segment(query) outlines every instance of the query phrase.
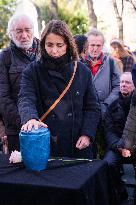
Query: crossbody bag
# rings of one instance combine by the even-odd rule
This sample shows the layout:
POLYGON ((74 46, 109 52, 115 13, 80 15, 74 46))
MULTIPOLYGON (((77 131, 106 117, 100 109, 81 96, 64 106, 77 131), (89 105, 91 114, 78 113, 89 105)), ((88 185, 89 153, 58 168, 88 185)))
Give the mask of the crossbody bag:
POLYGON ((40 122, 44 121, 44 120, 47 116, 56 106, 64 96, 66 94, 70 87, 74 79, 77 67, 77 61, 75 61, 74 70, 71 78, 67 85, 63 91, 60 95, 50 107, 43 115, 39 120, 40 122))

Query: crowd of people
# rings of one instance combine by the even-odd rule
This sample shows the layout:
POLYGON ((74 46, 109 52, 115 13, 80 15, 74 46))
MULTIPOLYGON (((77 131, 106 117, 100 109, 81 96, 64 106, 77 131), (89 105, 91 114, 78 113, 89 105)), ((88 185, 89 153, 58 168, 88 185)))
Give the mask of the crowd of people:
POLYGON ((107 161, 115 188, 119 196, 119 201, 128 196, 123 183, 121 180, 120 167, 125 162, 136 163, 136 156, 135 152, 136 148, 136 94, 135 90, 136 82, 136 67, 134 55, 128 50, 126 50, 122 42, 118 39, 112 39, 110 43, 111 50, 109 54, 103 53, 103 48, 105 41, 103 34, 95 28, 93 28, 85 34, 78 34, 73 36, 66 23, 60 20, 53 20, 48 23, 42 32, 40 40, 34 38, 34 25, 30 17, 23 15, 18 15, 11 18, 8 24, 8 32, 10 39, 10 45, 0 53, 0 112, 1 116, 0 127, 0 136, 2 140, 5 153, 10 153, 15 150, 20 150, 19 139, 19 133, 21 129, 25 131, 31 131, 33 126, 36 130, 39 126, 48 127, 51 133, 51 156, 58 157, 63 157, 86 158, 92 159, 97 156, 97 152, 94 148, 97 144, 96 136, 97 130, 101 129, 104 145, 105 143, 105 154, 102 159, 107 161), (63 92, 64 94, 54 108, 50 110, 43 120, 42 115, 48 110, 63 92))

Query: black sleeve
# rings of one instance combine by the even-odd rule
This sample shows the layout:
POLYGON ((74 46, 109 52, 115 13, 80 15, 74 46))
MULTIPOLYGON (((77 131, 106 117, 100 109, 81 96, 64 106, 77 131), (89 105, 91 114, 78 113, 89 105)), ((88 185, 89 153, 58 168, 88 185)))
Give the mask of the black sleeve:
POLYGON ((24 72, 23 70, 22 77, 20 86, 20 90, 18 104, 19 113, 21 118, 21 124, 25 124, 28 120, 33 119, 39 119, 37 109, 37 100, 35 84, 34 83, 33 64, 30 64, 24 72))
POLYGON ((136 63, 135 63, 132 68, 132 77, 135 88, 136 86, 136 63))
POLYGON ((117 147, 118 142, 120 139, 120 135, 119 137, 115 129, 114 124, 110 110, 110 106, 107 110, 105 117, 104 124, 104 132, 106 147, 106 149, 116 149, 117 147))

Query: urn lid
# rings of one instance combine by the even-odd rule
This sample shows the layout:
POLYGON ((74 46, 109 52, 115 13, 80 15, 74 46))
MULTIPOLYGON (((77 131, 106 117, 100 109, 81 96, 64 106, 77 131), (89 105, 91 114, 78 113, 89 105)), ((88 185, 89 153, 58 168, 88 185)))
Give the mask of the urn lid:
POLYGON ((49 132, 49 129, 44 127, 38 127, 38 129, 36 129, 33 127, 31 131, 27 131, 21 130, 22 135, 24 132, 25 136, 27 134, 31 134, 29 133, 34 134, 40 134, 44 133, 49 132))

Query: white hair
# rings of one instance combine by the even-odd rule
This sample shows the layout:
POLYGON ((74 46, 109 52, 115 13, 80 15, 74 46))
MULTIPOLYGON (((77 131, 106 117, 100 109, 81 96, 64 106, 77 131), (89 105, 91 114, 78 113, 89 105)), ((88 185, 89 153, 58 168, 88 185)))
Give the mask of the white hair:
POLYGON ((125 75, 130 75, 131 79, 132 77, 132 73, 129 71, 125 71, 127 72, 123 72, 120 76, 120 78, 125 75))
POLYGON ((130 82, 134 85, 133 83, 132 74, 130 71, 125 71, 127 72, 123 72, 120 76, 120 82, 124 75, 125 76, 129 76, 130 78, 129 77, 129 82, 130 82))
POLYGON ((20 20, 25 18, 31 25, 34 30, 34 23, 31 17, 25 14, 17 14, 19 15, 16 14, 12 16, 9 21, 8 24, 7 32, 10 38, 11 38, 11 34, 10 34, 13 29, 15 24, 16 24, 16 22, 20 21, 20 20))

